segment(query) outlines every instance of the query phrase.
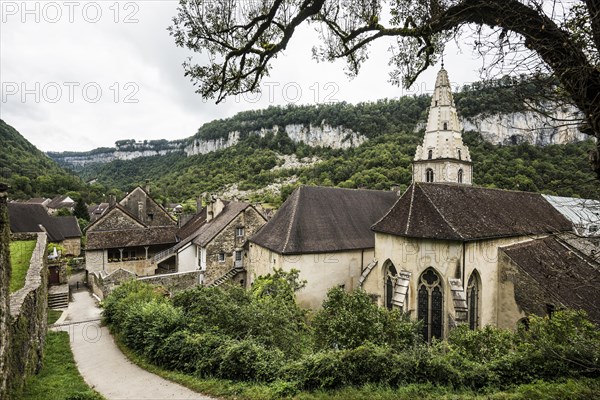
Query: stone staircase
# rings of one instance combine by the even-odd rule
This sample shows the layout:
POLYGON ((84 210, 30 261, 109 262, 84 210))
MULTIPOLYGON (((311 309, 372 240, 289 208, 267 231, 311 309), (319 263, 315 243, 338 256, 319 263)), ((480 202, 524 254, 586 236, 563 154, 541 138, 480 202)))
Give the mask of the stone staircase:
POLYGON ((54 286, 50 286, 48 293, 48 308, 53 309, 58 309, 67 308, 69 303, 69 287, 65 284, 66 285, 54 286))
POLYGON ((243 267, 238 266, 233 268, 207 286, 208 287, 216 287, 221 285, 232 278, 239 273, 240 273, 244 271, 243 267))

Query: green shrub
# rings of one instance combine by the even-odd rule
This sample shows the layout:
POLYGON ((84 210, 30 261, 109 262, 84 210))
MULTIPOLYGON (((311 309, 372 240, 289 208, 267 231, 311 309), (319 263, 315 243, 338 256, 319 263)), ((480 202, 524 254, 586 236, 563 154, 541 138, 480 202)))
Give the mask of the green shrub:
POLYGON ((121 325, 122 329, 122 337, 125 344, 144 355, 151 361, 155 361, 162 342, 174 332, 183 327, 183 316, 182 312, 171 304, 161 300, 153 299, 148 302, 143 303, 136 307, 130 307, 127 311, 124 320, 121 325))
POLYGON ((284 363, 284 355, 280 350, 267 348, 261 344, 253 340, 243 340, 239 341, 234 341, 220 347, 221 356, 221 360, 218 371, 218 377, 235 380, 244 381, 256 381, 269 382, 275 379, 284 363))
POLYGON ((96 392, 90 390, 90 391, 76 393, 65 398, 65 400, 103 400, 103 397, 96 392))
POLYGON ((135 308, 151 300, 162 301, 167 301, 166 297, 166 293, 163 288, 132 279, 118 286, 102 303, 104 308, 103 315, 105 322, 112 327, 115 331, 119 332, 130 308, 135 308))
POLYGON ((352 349, 368 342, 380 345, 388 345, 397 349, 404 349, 420 343, 419 325, 397 311, 389 311, 376 305, 368 294, 362 290, 355 290, 349 293, 338 287, 329 290, 322 308, 316 315, 313 321, 314 339, 317 350, 338 349, 352 349))

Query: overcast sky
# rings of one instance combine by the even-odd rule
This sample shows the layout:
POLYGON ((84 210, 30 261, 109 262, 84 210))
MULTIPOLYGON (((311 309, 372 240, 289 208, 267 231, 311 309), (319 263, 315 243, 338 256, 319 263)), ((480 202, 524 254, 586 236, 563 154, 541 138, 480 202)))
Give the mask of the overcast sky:
MULTIPOLYGON (((329 101, 357 102, 399 97, 405 94, 432 89, 438 67, 428 70, 410 92, 387 82, 389 73, 387 44, 382 43, 372 46, 370 57, 357 78, 349 81, 344 72, 342 63, 318 63, 310 58, 316 36, 310 28, 297 32, 286 52, 275 61, 271 76, 264 79, 272 93, 265 89, 261 95, 250 95, 227 99, 225 103, 217 105, 212 101, 204 101, 183 73, 182 62, 191 54, 188 50, 176 47, 166 29, 175 13, 178 2, 174 0, 129 1, 30 1, 26 2, 1 0, 0 43, 0 118, 14 127, 42 151, 82 151, 100 147, 111 147, 119 139, 178 139, 192 136, 202 124, 215 119, 230 117, 240 111, 290 103, 311 104, 329 101)), ((470 46, 465 43, 460 50, 454 47, 446 49, 446 67, 453 82, 458 85, 478 80, 481 61, 473 59, 470 46)))

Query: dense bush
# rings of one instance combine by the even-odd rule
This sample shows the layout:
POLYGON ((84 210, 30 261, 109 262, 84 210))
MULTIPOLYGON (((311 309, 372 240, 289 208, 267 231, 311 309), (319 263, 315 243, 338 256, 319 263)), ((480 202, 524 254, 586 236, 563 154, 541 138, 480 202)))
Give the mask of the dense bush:
POLYGON ((358 289, 348 294, 343 288, 331 288, 321 310, 318 311, 313 321, 315 343, 317 350, 338 349, 353 349, 367 342, 381 345, 387 345, 399 350, 411 347, 420 342, 419 325, 397 310, 391 311, 377 306, 366 292, 358 289))
POLYGON ((331 289, 326 300, 308 327, 304 313, 294 303, 294 289, 302 288, 297 273, 276 272, 260 279, 252 291, 245 291, 238 287, 198 288, 182 292, 168 299, 162 289, 138 282, 129 282, 116 289, 105 301, 105 318, 118 333, 126 345, 159 366, 203 378, 218 378, 244 382, 264 382, 274 386, 282 394, 293 394, 300 390, 328 390, 352 386, 377 385, 392 387, 420 384, 475 390, 505 389, 513 385, 560 378, 600 377, 600 333, 583 312, 567 311, 555 312, 551 318, 530 317, 528 327, 513 331, 487 327, 472 332, 464 325, 452 330, 447 340, 427 345, 420 340, 419 325, 398 312, 377 307, 364 291, 358 290, 348 293, 339 288, 331 289))

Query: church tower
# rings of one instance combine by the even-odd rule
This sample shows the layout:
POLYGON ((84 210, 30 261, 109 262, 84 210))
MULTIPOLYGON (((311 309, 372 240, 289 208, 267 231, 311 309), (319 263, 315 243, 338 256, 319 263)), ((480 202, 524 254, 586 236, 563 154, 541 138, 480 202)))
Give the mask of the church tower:
POLYGON ((442 66, 436 80, 434 93, 432 97, 424 139, 422 144, 417 147, 416 153, 413 164, 413 182, 426 182, 449 183, 472 184, 472 166, 470 154, 468 148, 463 142, 461 133, 462 127, 459 121, 454 103, 447 71, 442 66))

